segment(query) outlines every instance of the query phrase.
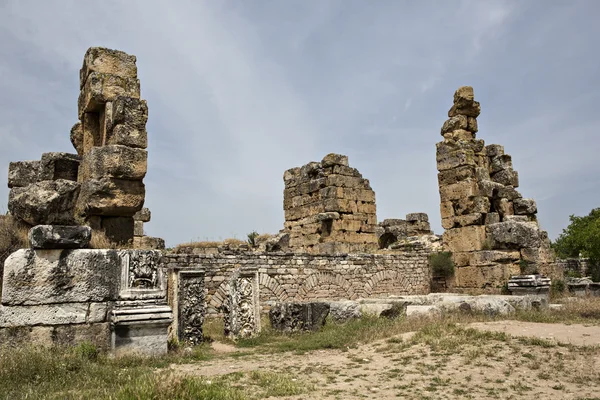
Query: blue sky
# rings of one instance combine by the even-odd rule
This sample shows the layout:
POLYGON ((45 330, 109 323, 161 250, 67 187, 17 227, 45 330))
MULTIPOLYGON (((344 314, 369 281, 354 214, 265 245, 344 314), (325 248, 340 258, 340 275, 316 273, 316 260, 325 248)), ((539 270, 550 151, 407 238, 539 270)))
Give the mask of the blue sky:
MULTIPOLYGON (((152 210, 152 222, 146 225, 147 234, 166 238, 168 246, 191 240, 216 240, 231 237, 244 238, 249 231, 276 232, 283 227, 283 171, 335 152, 349 155, 350 164, 370 180, 377 197, 378 219, 401 218, 408 212, 428 212, 435 233, 441 233, 435 150, 456 87, 471 84, 482 106, 478 136, 489 144, 502 143, 520 174, 520 193, 537 200, 541 225, 554 239, 568 223, 569 214, 583 215, 600 205, 600 178, 597 155, 600 150, 600 57, 598 53, 600 2, 594 0, 462 1, 329 1, 325 0, 249 1, 161 1, 143 0, 88 2, 69 0, 0 0, 0 173, 6 177, 9 161, 38 159, 43 151, 73 151, 68 134, 77 117, 78 73, 86 49, 91 46, 115 48, 137 55, 142 94, 149 104, 149 158, 146 205, 152 210)), ((6 184, 0 186, 0 198, 8 199, 6 184)), ((6 211, 6 199, 0 203, 0 211, 6 211)))

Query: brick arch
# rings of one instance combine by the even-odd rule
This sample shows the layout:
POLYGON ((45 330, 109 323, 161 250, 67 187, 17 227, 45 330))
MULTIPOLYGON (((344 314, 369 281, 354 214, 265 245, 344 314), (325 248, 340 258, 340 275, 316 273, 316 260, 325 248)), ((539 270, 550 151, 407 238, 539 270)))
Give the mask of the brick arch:
POLYGON ((389 280, 398 280, 400 283, 394 286, 404 289, 401 290, 407 294, 409 293, 409 285, 405 277, 401 275, 398 271, 388 270, 383 270, 385 271, 380 271, 370 277, 365 284, 364 289, 366 295, 371 296, 374 290, 381 282, 389 280))
MULTIPOLYGON (((259 290, 265 289, 273 293, 273 294, 279 301, 283 301, 288 300, 289 296, 285 290, 280 284, 277 280, 265 273, 259 273, 259 290)), ((260 299, 261 303, 265 299, 260 299)))
POLYGON ((207 305, 207 308, 211 308, 215 310, 215 311, 219 311, 219 309, 223 304, 229 292, 229 281, 225 279, 217 289, 213 295, 211 296, 210 300, 207 305))
POLYGON ((358 297, 354 292, 349 282, 340 274, 335 274, 320 272, 310 275, 299 288, 298 293, 299 299, 305 299, 308 294, 320 286, 326 284, 336 286, 342 288, 346 293, 348 299, 354 299, 358 297))

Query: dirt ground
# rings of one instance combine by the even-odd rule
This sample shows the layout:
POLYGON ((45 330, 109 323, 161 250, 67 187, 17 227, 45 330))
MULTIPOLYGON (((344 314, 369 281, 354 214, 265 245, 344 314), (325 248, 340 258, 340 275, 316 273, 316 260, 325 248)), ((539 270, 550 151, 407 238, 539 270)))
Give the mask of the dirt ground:
POLYGON ((480 338, 472 334, 468 337, 456 332, 436 338, 411 333, 347 350, 320 350, 299 354, 294 352, 263 354, 237 349, 230 345, 215 342, 214 349, 222 355, 210 361, 170 366, 175 374, 211 377, 237 372, 248 372, 256 370, 284 373, 309 388, 306 394, 286 398, 295 399, 390 399, 394 398, 419 399, 600 399, 600 341, 600 326, 531 323, 512 321, 467 324, 480 331, 507 333, 511 337, 480 338))

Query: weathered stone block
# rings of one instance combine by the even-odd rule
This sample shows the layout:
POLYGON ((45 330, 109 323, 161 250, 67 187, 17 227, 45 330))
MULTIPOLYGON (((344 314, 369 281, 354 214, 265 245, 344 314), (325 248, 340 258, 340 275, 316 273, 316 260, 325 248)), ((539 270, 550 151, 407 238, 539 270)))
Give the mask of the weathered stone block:
POLYGON ((445 186, 440 187, 440 197, 442 202, 444 201, 457 200, 465 198, 472 197, 478 195, 479 190, 478 189, 477 182, 473 180, 467 179, 467 180, 445 186))
POLYGON ((491 212, 486 215, 485 224, 487 225, 497 223, 501 222, 500 221, 500 215, 496 212, 491 212))
POLYGON ((504 221, 510 221, 525 222, 529 222, 529 220, 527 216, 523 215, 504 215, 502 219, 504 221))
POLYGON ((148 142, 148 137, 146 129, 140 129, 127 125, 116 125, 113 129, 106 142, 107 145, 121 145, 143 149, 147 148, 148 142))
POLYGON ((83 140, 81 156, 82 155, 90 151, 92 147, 97 146, 101 146, 103 143, 101 134, 100 119, 99 114, 94 112, 87 112, 81 117, 82 125, 83 140))
POLYGON ((487 146, 486 147, 487 156, 491 158, 504 155, 504 147, 500 145, 496 144, 491 144, 487 146))
POLYGON ((165 243, 164 239, 156 237, 144 236, 138 237, 133 237, 133 248, 137 249, 160 250, 165 248, 165 243))
POLYGON ((116 75, 124 78, 137 79, 137 74, 136 57, 121 51, 109 49, 101 47, 90 47, 87 51, 84 57, 83 65, 80 71, 80 88, 83 88, 89 75, 93 72, 116 75))
POLYGON ((479 190, 479 195, 484 196, 491 198, 496 197, 495 194, 503 187, 504 187, 502 184, 488 180, 479 180, 478 184, 479 190))
POLYGON ((467 124, 467 130, 473 132, 473 133, 477 133, 478 131, 478 124, 476 118, 472 117, 468 117, 467 124))
POLYGON ((120 96, 136 98, 140 98, 140 84, 138 78, 129 78, 107 73, 93 72, 88 76, 80 94, 78 102, 79 115, 80 119, 85 113, 92 112, 98 113, 102 111, 106 102, 113 101, 120 96))
POLYGON ((322 167, 326 168, 327 167, 338 165, 345 166, 349 166, 348 159, 348 157, 344 155, 332 153, 330 153, 323 158, 321 162, 322 167))
POLYGON ((284 332, 290 332, 304 330, 317 331, 325 324, 325 320, 329 313, 330 307, 328 303, 318 302, 310 303, 277 303, 269 310, 269 318, 273 329, 284 332))
POLYGON ((476 177, 476 167, 473 165, 466 165, 455 168, 447 170, 442 171, 438 173, 438 182, 440 186, 451 184, 468 179, 476 177))
POLYGON ((39 180, 55 180, 62 179, 74 181, 77 181, 80 162, 80 157, 75 154, 60 152, 52 152, 48 153, 43 153, 41 159, 39 180))
POLYGON ((481 110, 479 102, 473 100, 473 95, 472 88, 468 87, 463 88, 470 88, 470 94, 464 94, 469 91, 460 87, 455 94, 455 100, 453 105, 448 114, 449 117, 453 117, 459 115, 463 115, 476 118, 480 114, 481 110), (457 94, 460 90, 462 94, 457 94))
POLYGON ((91 228, 87 226, 44 225, 38 225, 29 230, 29 241, 32 248, 37 249, 67 249, 86 248, 89 244, 92 232, 91 228))
POLYGON ((444 201, 440 203, 440 208, 441 218, 444 219, 451 218, 455 215, 453 203, 452 201, 444 201))
POLYGON ((78 215, 85 216, 92 215, 115 216, 132 216, 143 207, 145 195, 145 187, 143 182, 139 181, 105 178, 85 181, 82 185, 80 194, 77 203, 76 211, 78 215))
POLYGON ((39 175, 40 165, 40 161, 19 161, 15 162, 10 162, 8 170, 8 188, 20 187, 24 187, 37 182, 41 180, 39 175))
POLYGON ((455 211, 456 215, 474 214, 477 213, 483 214, 487 213, 490 209, 490 203, 489 198, 481 196, 477 196, 473 197, 469 197, 461 198, 456 201, 455 211))
POLYGON ((26 326, 51 325, 97 323, 106 321, 106 316, 108 307, 106 303, 71 303, 32 305, 10 305, 0 306, 0 328, 26 326), (90 311, 93 306, 95 312, 91 313, 90 311))
POLYGON ((84 155, 81 167, 81 177, 83 181, 91 179, 100 179, 104 177, 129 180, 142 180, 147 172, 147 151, 142 149, 135 148, 119 145, 107 145, 109 146, 96 147, 92 148, 88 153, 84 155))
POLYGON ((135 221, 146 222, 150 222, 151 218, 151 212, 148 208, 144 207, 139 211, 135 213, 133 217, 135 221))
POLYGON ((243 273, 237 269, 232 275, 230 280, 227 296, 223 304, 224 320, 224 335, 234 339, 254 336, 260 332, 261 328, 260 320, 259 287, 258 273, 254 271, 244 271, 243 273))
POLYGON ((441 132, 442 136, 445 133, 451 132, 456 130, 463 129, 463 130, 467 129, 468 123, 467 117, 463 115, 459 115, 450 118, 446 121, 445 121, 442 127, 441 132))
POLYGON ((512 170, 513 166, 512 165, 512 156, 506 154, 493 157, 490 158, 490 170, 491 174, 504 170, 512 170))
POLYGON ((83 128, 82 123, 79 121, 72 126, 70 133, 70 138, 71 142, 76 150, 78 155, 83 155, 84 146, 83 145, 84 140, 83 137, 83 128))
POLYGON ((21 220, 31 225, 55 224, 60 225, 71 225, 75 223, 73 212, 80 189, 80 185, 76 182, 60 179, 55 181, 44 181, 32 184, 26 187, 14 188, 10 191, 9 198, 8 208, 12 215, 21 220))
POLYGON ((499 188, 498 187, 497 196, 499 198, 503 198, 512 201, 522 198, 522 196, 516 189, 511 186, 503 186, 499 188))
POLYGON ((134 220, 134 224, 133 235, 136 236, 144 236, 144 222, 140 221, 135 221, 135 218, 134 220))
POLYGON ((5 263, 2 296, 2 305, 34 305, 56 303, 81 302, 100 302, 117 299, 121 272, 117 252, 113 250, 43 250, 21 249, 9 256, 5 263))
POLYGON ((514 211, 515 215, 529 215, 537 213, 537 206, 535 200, 531 199, 517 199, 513 201, 514 211))
POLYGON ((496 248, 513 248, 517 249, 525 247, 539 247, 540 239, 539 229, 533 224, 526 222, 507 221, 489 225, 487 227, 487 232, 489 236, 494 242, 496 248))
POLYGON ((470 254, 469 264, 472 266, 492 265, 500 263, 512 263, 518 261, 520 257, 519 251, 501 250, 481 250, 483 251, 474 252, 470 254))
POLYGON ((459 287, 485 289, 494 289, 499 290, 507 281, 510 277, 510 266, 503 264, 494 264, 496 265, 484 266, 472 266, 457 268, 455 270, 455 286, 459 287))
POLYGON ((406 221, 409 222, 428 222, 428 215, 425 213, 410 213, 406 215, 406 221))
POLYGON ((499 183, 506 186, 512 186, 516 188, 519 186, 519 182, 518 175, 517 171, 511 170, 501 170, 490 177, 495 182, 499 183))
POLYGON ((463 129, 458 129, 453 131, 449 132, 443 134, 443 137, 448 140, 465 141, 471 141, 475 138, 475 134, 473 132, 463 129))
POLYGON ((448 247, 449 251, 453 252, 464 252, 482 250, 486 239, 486 231, 485 226, 467 226, 460 228, 450 229, 444 232, 443 237, 443 241, 448 247))
POLYGON ((513 202, 510 201, 506 199, 500 199, 495 201, 495 207, 498 211, 503 221, 505 217, 510 215, 514 215, 514 213, 513 202))
POLYGON ((462 166, 466 166, 468 165, 475 166, 476 164, 474 151, 470 149, 465 149, 463 150, 457 150, 451 153, 443 154, 438 153, 436 157, 438 171, 443 171, 462 166))

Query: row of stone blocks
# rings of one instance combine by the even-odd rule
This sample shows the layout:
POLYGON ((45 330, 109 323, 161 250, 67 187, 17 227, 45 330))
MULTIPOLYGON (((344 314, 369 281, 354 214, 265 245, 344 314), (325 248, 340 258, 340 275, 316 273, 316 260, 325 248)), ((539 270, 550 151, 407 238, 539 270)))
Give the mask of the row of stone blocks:
POLYGON ((0 336, 6 337, 17 330, 25 335, 21 340, 39 343, 67 343, 69 335, 79 341, 89 340, 103 349, 111 349, 118 354, 133 352, 148 354, 164 354, 167 350, 167 329, 172 321, 172 313, 166 298, 166 283, 160 263, 162 255, 158 250, 98 250, 86 249, 92 234, 91 228, 86 226, 57 226, 45 225, 33 227, 28 235, 32 248, 19 250, 8 257, 4 265, 0 312, 0 336))

